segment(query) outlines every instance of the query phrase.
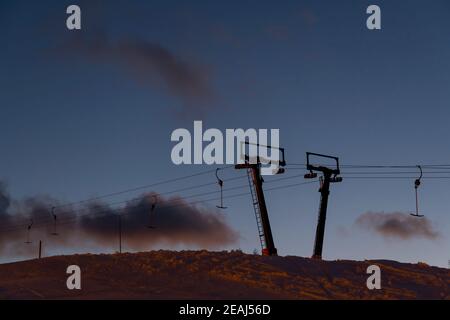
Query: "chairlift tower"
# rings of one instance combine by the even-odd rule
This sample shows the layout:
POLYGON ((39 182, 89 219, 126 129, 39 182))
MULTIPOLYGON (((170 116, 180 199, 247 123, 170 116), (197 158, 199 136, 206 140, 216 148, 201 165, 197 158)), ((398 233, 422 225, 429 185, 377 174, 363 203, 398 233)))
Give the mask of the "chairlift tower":
MULTIPOLYGON (((263 180, 261 176, 261 166, 262 164, 259 157, 256 157, 256 163, 250 163, 250 157, 245 154, 245 163, 235 165, 235 169, 247 169, 248 178, 252 199, 252 204, 254 209, 258 230, 259 238, 262 250, 262 255, 271 256, 277 256, 277 250, 275 246, 271 229, 269 217, 262 185, 263 184, 263 180)), ((280 160, 278 165, 281 167, 285 166, 284 153, 284 148, 276 148, 281 152, 282 160, 280 160)), ((263 145, 256 144, 259 149, 260 146, 272 149, 272 147, 263 145)), ((284 173, 284 168, 279 168, 278 173, 284 173)), ((248 145, 249 141, 244 143, 248 145)))
POLYGON ((340 175, 339 161, 338 157, 335 157, 321 154, 306 152, 307 160, 307 164, 306 168, 310 172, 304 175, 305 179, 309 179, 316 178, 318 174, 313 171, 322 172, 323 176, 321 180, 321 185, 319 191, 321 193, 321 197, 318 218, 315 240, 313 256, 311 257, 318 259, 322 259, 322 255, 326 218, 330 186, 330 183, 342 182, 342 177, 338 177, 339 173, 340 175), (310 163, 310 156, 314 156, 326 158, 334 160, 336 163, 336 168, 334 169, 323 166, 315 166, 310 163))

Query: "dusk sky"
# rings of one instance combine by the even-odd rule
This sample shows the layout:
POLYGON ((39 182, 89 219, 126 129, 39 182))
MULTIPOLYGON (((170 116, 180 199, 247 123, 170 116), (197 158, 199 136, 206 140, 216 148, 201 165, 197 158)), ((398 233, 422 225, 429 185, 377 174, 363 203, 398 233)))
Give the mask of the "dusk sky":
MULTIPOLYGON (((170 135, 177 127, 193 131, 193 120, 202 120, 204 128, 251 128, 280 129, 280 145, 286 149, 286 175, 266 178, 265 189, 305 182, 302 176, 277 182, 269 181, 306 173, 295 164, 305 164, 305 151, 339 156, 343 165, 449 165, 438 176, 450 176, 449 120, 450 82, 450 2, 446 1, 177 1, 40 1, 1 0, 0 5, 0 35, 2 43, 0 54, 0 179, 5 182, 10 196, 17 200, 36 195, 49 195, 62 203, 76 201, 216 168, 205 165, 174 165, 170 157, 172 146, 170 135), (82 12, 82 31, 69 31, 66 27, 66 7, 71 4, 80 5, 82 12), (366 9, 372 3, 381 7, 382 30, 366 29, 366 9)), ((323 255, 324 259, 388 259, 447 267, 450 259, 450 179, 433 178, 426 168, 419 191, 420 209, 436 236, 388 237, 358 225, 357 220, 365 213, 409 213, 415 210, 414 181, 419 171, 412 167, 399 170, 408 172, 403 179, 351 179, 354 169, 342 168, 343 182, 331 186, 323 255)), ((267 190, 266 197, 275 243, 280 255, 312 256, 319 201, 318 184, 312 183, 283 189, 267 190)), ((223 249, 240 248, 248 253, 260 248, 251 198, 247 196, 225 199, 228 209, 219 212, 240 235, 239 242, 223 249)), ((108 203, 136 197, 144 191, 166 192, 177 189, 217 181, 214 172, 194 178, 105 199, 108 203)), ((246 179, 226 181, 245 173, 232 169, 222 171, 225 187, 245 185, 246 179)), ((47 244, 48 253, 114 250, 110 247, 77 248, 68 244, 65 250, 54 250, 47 244)), ((179 192, 181 197, 220 189, 213 185, 207 188, 179 192)), ((12 261, 17 256, 0 256, 0 262, 12 261)), ((214 212, 217 200, 208 205, 214 212)), ((249 192, 248 188, 228 192, 249 192)))

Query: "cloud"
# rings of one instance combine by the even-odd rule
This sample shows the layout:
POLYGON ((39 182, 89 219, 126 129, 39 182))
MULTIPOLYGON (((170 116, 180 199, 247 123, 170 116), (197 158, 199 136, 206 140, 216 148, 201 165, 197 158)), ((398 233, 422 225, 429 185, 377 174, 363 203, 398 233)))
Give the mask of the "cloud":
MULTIPOLYGON (((193 245, 210 248, 234 243, 238 236, 225 222, 224 216, 217 212, 212 212, 207 209, 191 205, 179 197, 166 199, 155 193, 148 193, 138 200, 129 202, 122 211, 122 223, 127 245, 135 249, 144 249, 153 243, 163 243, 171 245, 193 245), (151 209, 155 195, 159 199, 152 216, 151 209)), ((102 211, 104 215, 98 218, 87 215, 79 219, 79 227, 86 234, 90 236, 98 243, 107 244, 117 240, 117 212, 102 204, 92 203, 89 207, 89 211, 96 212, 102 211)))
MULTIPOLYGON (((70 32, 65 28, 60 28, 61 22, 61 14, 66 8, 62 6, 60 11, 55 9, 45 13, 45 19, 38 22, 36 29, 40 30, 38 37, 46 39, 48 44, 43 53, 50 59, 63 59, 64 63, 86 64, 88 62, 106 66, 111 70, 123 71, 125 76, 121 80, 133 80, 152 94, 167 94, 170 98, 170 105, 159 106, 173 112, 180 118, 196 118, 203 117, 220 103, 220 99, 214 86, 212 67, 201 61, 202 57, 196 58, 181 49, 168 46, 163 40, 149 38, 138 31, 139 25, 148 23, 148 14, 143 10, 149 6, 139 1, 123 8, 122 4, 112 3, 101 0, 79 0, 78 4, 82 10, 82 30, 70 32), (117 26, 114 22, 117 18, 117 10, 120 10, 120 19, 131 20, 136 28, 131 28, 127 33, 121 32, 117 33, 117 26)), ((180 8, 174 8, 174 14, 184 9, 184 5, 180 8)))
POLYGON ((52 249, 78 251, 92 246, 110 249, 118 247, 118 214, 121 214, 122 233, 123 245, 126 250, 148 250, 161 245, 176 246, 191 246, 209 249, 221 247, 235 243, 240 235, 228 225, 223 215, 214 209, 197 206, 188 203, 180 197, 165 198, 155 193, 147 193, 127 203, 119 210, 112 208, 106 203, 97 201, 87 203, 80 207, 60 207, 55 210, 57 218, 56 230, 59 236, 50 235, 54 230, 53 217, 51 213, 51 207, 61 205, 57 200, 45 196, 31 197, 21 201, 17 201, 10 198, 6 191, 5 185, 0 182, 0 254, 19 256, 35 254, 35 246, 23 243, 27 240, 27 227, 33 220, 33 225, 30 232, 30 238, 35 244, 39 239, 50 245, 52 249), (153 215, 151 210, 155 197, 158 199, 153 215))
POLYGON ((138 38, 124 39, 113 42, 102 31, 88 35, 83 33, 78 34, 69 42, 65 42, 63 46, 64 53, 86 58, 97 63, 108 63, 125 69, 140 83, 152 89, 163 90, 180 100, 183 108, 180 113, 184 116, 188 114, 203 115, 208 109, 212 108, 216 98, 216 94, 212 84, 210 69, 203 65, 193 63, 181 57, 159 43, 138 38))
POLYGON ((430 220, 425 217, 420 218, 414 217, 406 213, 396 212, 389 213, 379 212, 367 212, 358 217, 355 223, 358 226, 376 233, 387 238, 393 238, 405 240, 416 238, 423 238, 431 240, 435 240, 440 237, 439 232, 435 230, 430 220))

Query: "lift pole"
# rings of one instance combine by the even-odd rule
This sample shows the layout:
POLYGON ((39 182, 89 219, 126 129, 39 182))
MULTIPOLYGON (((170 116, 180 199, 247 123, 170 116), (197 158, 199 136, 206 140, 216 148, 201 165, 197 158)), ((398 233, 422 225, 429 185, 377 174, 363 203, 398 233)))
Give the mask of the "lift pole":
POLYGON ((323 182, 319 190, 321 194, 319 213, 317 226, 314 247, 313 258, 321 259, 322 255, 325 227, 327 210, 329 193, 330 182, 331 176, 331 172, 327 170, 328 171, 324 171, 324 177, 323 182))
POLYGON ((307 164, 306 168, 311 172, 304 175, 306 179, 316 178, 317 174, 312 171, 317 171, 322 172, 323 178, 319 191, 321 193, 321 197, 316 231, 314 249, 312 258, 322 259, 322 255, 324 236, 329 194, 330 194, 330 183, 338 182, 342 182, 342 177, 337 177, 340 173, 339 164, 339 159, 336 157, 314 153, 307 152, 307 164), (314 156, 332 159, 336 162, 336 168, 332 169, 324 166, 315 166, 310 164, 310 155, 314 156))
MULTIPOLYGON (((254 208, 262 251, 262 255, 271 256, 277 256, 277 250, 274 243, 271 227, 262 184, 263 184, 263 180, 261 176, 261 162, 259 156, 257 158, 256 163, 250 163, 250 156, 244 155, 245 163, 235 165, 235 169, 247 169, 247 173, 249 178, 249 183, 252 199, 252 203, 254 208)), ((271 149, 277 149, 281 152, 282 158, 279 162, 280 167, 285 167, 284 148, 276 148, 269 146, 264 146, 256 144, 259 147, 265 147, 271 149)), ((283 173, 285 169, 279 168, 278 173, 283 173)), ((245 144, 249 144, 249 142, 245 142, 245 144)))
POLYGON ((238 164, 234 167, 237 169, 246 169, 249 176, 249 182, 251 191, 253 208, 254 207, 257 224, 262 250, 262 255, 269 255, 267 256, 277 255, 277 250, 275 247, 272 233, 266 204, 262 184, 262 179, 260 173, 260 164, 252 164, 246 163, 244 164, 238 164))
POLYGON ((252 165, 251 168, 252 172, 252 176, 257 198, 260 211, 261 222, 264 234, 266 247, 262 250, 262 254, 271 256, 273 255, 277 255, 277 250, 275 247, 272 233, 264 194, 262 186, 262 178, 261 178, 259 165, 252 165))

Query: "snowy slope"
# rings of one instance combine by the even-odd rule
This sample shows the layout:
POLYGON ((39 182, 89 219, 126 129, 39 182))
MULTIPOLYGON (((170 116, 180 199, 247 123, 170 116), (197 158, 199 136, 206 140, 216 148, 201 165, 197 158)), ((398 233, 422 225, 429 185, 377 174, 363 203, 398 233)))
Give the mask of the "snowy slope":
POLYGON ((319 261, 307 258, 295 257, 266 257, 244 254, 240 252, 175 251, 154 251, 152 252, 105 255, 83 255, 61 256, 0 265, 0 299, 184 299, 450 299, 450 270, 419 264, 407 264, 384 260, 359 262, 355 261, 319 261), (69 291, 66 286, 66 268, 73 264, 79 265, 82 271, 82 290, 69 291), (382 290, 368 290, 366 286, 367 275, 366 270, 369 264, 375 264, 381 267, 382 275, 382 290))

